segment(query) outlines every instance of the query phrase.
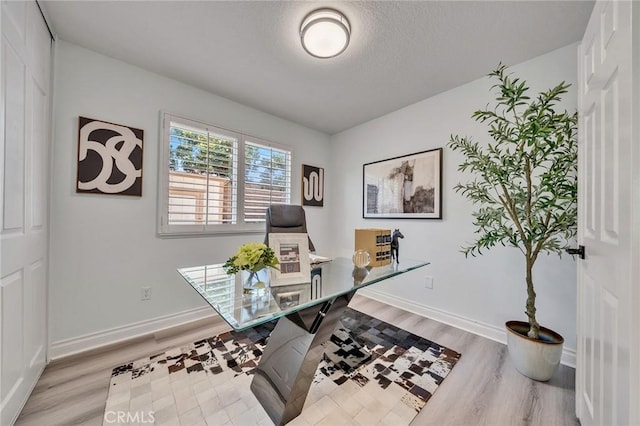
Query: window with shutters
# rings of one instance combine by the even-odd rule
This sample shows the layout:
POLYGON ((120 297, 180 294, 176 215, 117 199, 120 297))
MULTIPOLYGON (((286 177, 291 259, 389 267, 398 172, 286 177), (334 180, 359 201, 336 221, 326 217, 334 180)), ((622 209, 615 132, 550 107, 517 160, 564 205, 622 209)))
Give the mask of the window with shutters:
POLYGON ((289 203, 291 191, 291 151, 286 147, 207 124, 164 113, 163 118, 163 147, 160 159, 159 229, 160 235, 178 235, 224 233, 258 232, 264 230, 265 210, 271 203, 289 203))

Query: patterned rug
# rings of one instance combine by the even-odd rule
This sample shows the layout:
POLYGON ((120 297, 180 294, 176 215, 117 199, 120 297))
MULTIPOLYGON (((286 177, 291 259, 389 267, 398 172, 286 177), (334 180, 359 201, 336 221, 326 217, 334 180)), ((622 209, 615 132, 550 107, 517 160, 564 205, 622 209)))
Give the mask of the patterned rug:
MULTIPOLYGON (((302 413, 289 425, 364 425, 381 424, 398 425, 409 424, 437 389, 459 359, 461 354, 355 310, 347 309, 341 320, 342 324, 325 345, 325 354, 317 370, 302 413)), ((271 322, 243 332, 228 332, 117 367, 113 371, 102 425, 125 424, 143 424, 192 426, 209 425, 272 425, 271 421, 249 388, 253 371, 259 361, 265 341, 276 323, 271 322)))

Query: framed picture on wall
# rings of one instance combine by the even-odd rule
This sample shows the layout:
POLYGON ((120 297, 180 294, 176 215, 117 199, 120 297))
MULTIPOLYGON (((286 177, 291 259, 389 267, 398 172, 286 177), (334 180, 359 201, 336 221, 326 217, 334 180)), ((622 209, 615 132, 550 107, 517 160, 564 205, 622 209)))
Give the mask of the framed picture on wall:
POLYGON ((302 206, 316 206, 321 207, 323 206, 324 192, 324 169, 319 167, 302 164, 302 206))
POLYGON ((309 283, 311 278, 310 269, 308 237, 306 233, 269 233, 269 246, 274 250, 275 254, 279 261, 278 269, 271 268, 271 286, 277 286, 304 283, 309 283))
POLYGON ((120 195, 142 196, 143 130, 127 126, 79 116, 78 139, 78 155, 76 189, 76 193, 88 193, 120 195))
POLYGON ((442 219, 442 148, 430 150, 365 164, 363 166, 363 218, 423 219, 442 219))

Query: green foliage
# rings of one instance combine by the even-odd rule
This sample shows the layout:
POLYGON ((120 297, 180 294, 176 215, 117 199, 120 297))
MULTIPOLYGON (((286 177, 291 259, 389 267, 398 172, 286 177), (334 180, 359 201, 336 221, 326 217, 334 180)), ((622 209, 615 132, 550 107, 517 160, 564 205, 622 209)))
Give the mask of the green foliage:
POLYGON ((267 267, 275 268, 279 263, 274 251, 269 247, 262 243, 249 242, 241 246, 235 254, 226 261, 223 267, 227 274, 234 274, 242 270, 246 270, 256 272, 267 267))
POLYGON ((266 188, 286 186, 287 180, 287 173, 286 154, 280 151, 251 144, 246 144, 245 149, 245 181, 249 183, 258 184, 262 185, 266 188))
MULTIPOLYGON (((169 166, 170 170, 204 175, 211 174, 219 177, 231 179, 233 175, 234 165, 234 142, 204 132, 192 131, 172 126, 170 135, 171 139, 169 166)), ((288 177, 286 159, 286 153, 253 144, 246 143, 245 148, 245 157, 244 161, 245 173, 245 182, 264 186, 266 188, 286 186, 288 177)))
POLYGON ((231 178, 232 174, 232 164, 233 142, 215 137, 216 136, 194 131, 190 131, 175 127, 171 129, 171 141, 170 170, 201 174, 211 173, 221 177, 231 178))
POLYGON ((561 255, 569 240, 577 234, 577 113, 557 112, 555 107, 570 86, 563 82, 531 99, 528 95, 529 88, 526 82, 505 73, 506 67, 501 65, 488 75, 498 81, 492 88, 497 91, 495 107, 477 111, 471 116, 477 121, 486 124, 492 141, 485 146, 467 137, 452 135, 448 145, 452 150, 461 152, 465 158, 458 169, 474 175, 474 181, 456 184, 454 189, 473 202, 478 208, 473 214, 473 223, 476 227, 477 241, 463 249, 464 256, 482 254, 482 249, 490 249, 498 244, 520 248, 526 259, 529 296, 533 295, 533 300, 528 300, 527 313, 535 321, 534 294, 531 271, 540 251, 561 255))
POLYGON ((520 248, 523 252, 535 256, 541 251, 561 253, 567 244, 567 240, 575 236, 577 215, 577 145, 576 138, 577 114, 557 113, 553 108, 570 86, 564 82, 549 90, 539 94, 532 102, 527 95, 528 88, 525 82, 505 74, 505 67, 501 66, 489 75, 496 78, 501 82, 493 87, 499 90, 496 108, 476 111, 472 117, 488 126, 493 142, 484 147, 466 137, 452 136, 448 146, 454 150, 462 152, 466 158, 458 170, 472 172, 476 178, 471 182, 457 184, 454 188, 480 207, 473 215, 479 238, 474 244, 464 248, 464 254, 480 254, 483 248, 490 248, 499 243, 520 248))

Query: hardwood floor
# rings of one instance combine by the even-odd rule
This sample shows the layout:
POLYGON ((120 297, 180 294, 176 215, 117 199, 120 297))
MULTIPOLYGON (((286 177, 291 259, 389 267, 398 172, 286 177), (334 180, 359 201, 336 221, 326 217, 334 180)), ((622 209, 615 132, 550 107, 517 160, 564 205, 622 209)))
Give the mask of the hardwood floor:
POLYGON ((575 369, 561 365, 552 379, 544 383, 531 380, 518 373, 509 358, 506 346, 490 340, 458 329, 360 296, 349 305, 361 311, 462 353, 461 359, 434 395, 413 421, 412 425, 539 425, 544 426, 559 425, 579 425, 575 412, 575 369))
MULTIPOLYGON (((356 295, 349 305, 354 308, 411 332, 429 339, 462 353, 462 358, 421 412, 417 416, 411 425, 579 425, 574 412, 575 391, 575 370, 562 365, 551 380, 545 383, 532 381, 519 374, 512 365, 504 345, 429 319, 356 295)), ((209 319, 142 337, 118 344, 53 361, 46 368, 16 424, 20 426, 67 425, 101 425, 112 368, 127 362, 225 331, 229 327, 216 317, 209 319)))

